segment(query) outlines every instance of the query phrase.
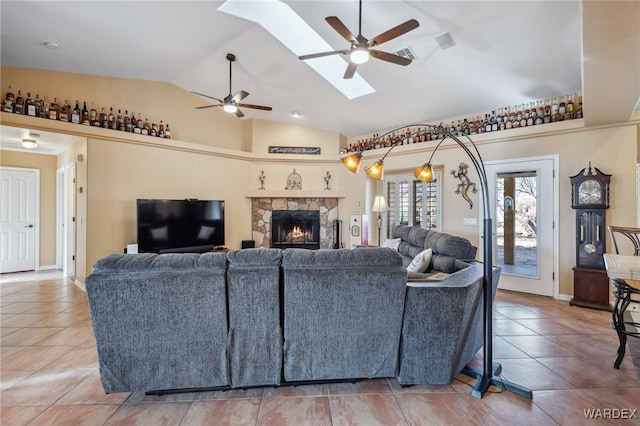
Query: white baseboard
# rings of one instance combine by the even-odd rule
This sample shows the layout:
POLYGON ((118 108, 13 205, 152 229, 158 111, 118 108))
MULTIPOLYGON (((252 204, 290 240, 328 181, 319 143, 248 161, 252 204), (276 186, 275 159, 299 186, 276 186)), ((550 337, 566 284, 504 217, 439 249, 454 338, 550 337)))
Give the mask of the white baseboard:
POLYGON ((75 285, 79 288, 84 292, 86 293, 86 288, 84 283, 77 279, 74 280, 74 285, 75 285))
POLYGON ((57 266, 58 265, 42 265, 38 267, 39 272, 40 271, 47 270, 54 270, 58 269, 57 266))
POLYGON ((573 298, 573 295, 559 294, 557 298, 557 300, 568 302, 573 298))

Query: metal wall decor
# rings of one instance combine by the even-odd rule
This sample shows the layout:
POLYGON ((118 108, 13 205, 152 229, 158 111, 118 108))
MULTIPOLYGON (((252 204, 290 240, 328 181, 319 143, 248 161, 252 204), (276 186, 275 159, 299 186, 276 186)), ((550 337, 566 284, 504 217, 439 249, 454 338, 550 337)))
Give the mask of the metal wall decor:
POLYGON ((263 190, 265 189, 264 185, 265 179, 266 181, 266 177, 263 170, 258 177, 260 184, 259 190, 263 190))
POLYGON ((327 171, 325 177, 324 175, 324 179, 325 185, 326 185, 325 190, 329 190, 331 189, 329 186, 331 178, 331 175, 329 171, 327 171))
POLYGON ((456 189, 455 194, 461 194, 464 199, 470 204, 470 210, 473 206, 473 202, 470 198, 468 194, 470 188, 472 193, 477 193, 476 183, 471 182, 467 175, 468 171, 469 165, 463 162, 459 165, 458 170, 451 170, 451 175, 460 180, 461 183, 458 184, 456 189))
POLYGON ((285 189, 288 190, 301 190, 302 188, 302 180, 301 175, 296 172, 295 168, 294 168, 292 173, 288 175, 287 181, 287 185, 285 189))
POLYGON ((317 155, 321 155, 321 147, 306 147, 284 146, 269 146, 267 151, 271 154, 296 154, 317 155))

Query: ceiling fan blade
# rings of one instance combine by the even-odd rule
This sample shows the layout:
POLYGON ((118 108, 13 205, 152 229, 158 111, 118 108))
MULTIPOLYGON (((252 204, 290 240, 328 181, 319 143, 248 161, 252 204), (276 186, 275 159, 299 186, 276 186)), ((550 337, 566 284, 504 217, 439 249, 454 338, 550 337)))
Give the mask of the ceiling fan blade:
POLYGON ((231 99, 232 102, 237 103, 241 101, 242 99, 246 98, 249 94, 249 93, 243 90, 240 90, 239 92, 234 95, 231 99))
POLYGON ((196 109, 204 109, 214 107, 218 107, 223 105, 220 104, 218 105, 209 105, 196 107, 196 109))
POLYGON ((311 54, 299 56, 299 60, 304 60, 322 57, 337 54, 346 54, 350 51, 348 49, 346 50, 339 50, 326 52, 311 54))
POLYGON ((244 117, 244 115, 240 109, 237 109, 235 113, 236 117, 240 118, 244 117))
POLYGON ((330 16, 325 18, 325 19, 333 29, 337 32, 346 40, 350 42, 356 42, 356 38, 350 31, 342 22, 338 17, 334 16, 330 16))
POLYGON ((191 93, 204 97, 212 99, 222 103, 222 100, 207 95, 192 91, 191 93))
POLYGON ((273 108, 269 106, 265 106, 249 104, 240 103, 236 105, 239 107, 240 107, 256 109, 268 111, 271 111, 272 109, 273 108))
POLYGON ((377 50, 370 50, 370 54, 375 58, 396 64, 405 66, 411 64, 412 60, 408 58, 386 52, 377 50))
POLYGON ((379 45, 385 42, 400 36, 418 27, 419 23, 416 19, 411 19, 387 31, 380 34, 369 41, 368 44, 370 46, 379 45))
POLYGON ((346 70, 343 78, 346 79, 351 79, 354 75, 358 64, 355 63, 350 61, 348 66, 346 70))

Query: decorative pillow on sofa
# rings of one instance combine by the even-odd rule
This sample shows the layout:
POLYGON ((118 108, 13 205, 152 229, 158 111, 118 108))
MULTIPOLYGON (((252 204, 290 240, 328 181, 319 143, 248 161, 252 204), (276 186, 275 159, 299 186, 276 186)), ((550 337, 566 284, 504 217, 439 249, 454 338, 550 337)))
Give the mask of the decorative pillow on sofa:
POLYGON ((412 261, 407 267, 407 272, 425 272, 431 264, 432 254, 432 250, 433 249, 429 248, 424 250, 414 257, 412 261))
POLYGON ((387 239, 382 242, 381 246, 391 248, 397 251, 399 247, 401 240, 400 238, 396 238, 394 239, 387 239))

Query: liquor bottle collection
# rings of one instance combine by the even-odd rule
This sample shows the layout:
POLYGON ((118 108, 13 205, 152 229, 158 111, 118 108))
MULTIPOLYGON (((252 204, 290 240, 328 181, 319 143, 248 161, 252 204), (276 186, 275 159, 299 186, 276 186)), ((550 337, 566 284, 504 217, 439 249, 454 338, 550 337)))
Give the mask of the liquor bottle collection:
POLYGON ((150 123, 147 117, 143 120, 140 112, 137 116, 132 111, 130 115, 127 109, 123 112, 119 108, 116 113, 111 106, 107 112, 103 106, 99 112, 93 104, 89 110, 85 100, 81 106, 77 99, 74 106, 67 100, 60 102, 54 97, 51 103, 47 97, 40 98, 38 94, 32 99, 30 91, 25 98, 19 89, 16 97, 10 85, 2 104, 2 111, 6 112, 90 126, 106 128, 120 131, 169 139, 171 138, 171 128, 161 120, 158 124, 154 120, 150 123))
MULTIPOLYGON (((582 103, 582 95, 573 94, 542 101, 542 100, 516 106, 500 108, 489 113, 485 113, 483 117, 477 115, 473 118, 458 119, 456 124, 453 120, 448 125, 441 122, 438 126, 457 136, 470 135, 545 124, 555 122, 583 118, 582 103)), ((391 147, 397 145, 404 145, 442 139, 440 134, 429 129, 413 128, 408 127, 402 131, 395 132, 382 139, 376 133, 368 139, 359 140, 346 148, 346 152, 353 152, 360 151, 371 143, 374 149, 391 147)))

